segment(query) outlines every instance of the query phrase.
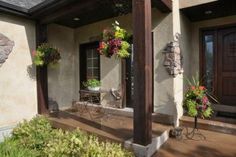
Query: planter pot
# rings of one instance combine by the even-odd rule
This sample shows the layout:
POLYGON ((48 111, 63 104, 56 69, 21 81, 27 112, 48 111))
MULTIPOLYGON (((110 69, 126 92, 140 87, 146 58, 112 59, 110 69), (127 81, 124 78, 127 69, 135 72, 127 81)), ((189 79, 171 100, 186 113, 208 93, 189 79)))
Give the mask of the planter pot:
POLYGON ((99 91, 100 89, 100 87, 88 87, 88 90, 93 91, 99 91))

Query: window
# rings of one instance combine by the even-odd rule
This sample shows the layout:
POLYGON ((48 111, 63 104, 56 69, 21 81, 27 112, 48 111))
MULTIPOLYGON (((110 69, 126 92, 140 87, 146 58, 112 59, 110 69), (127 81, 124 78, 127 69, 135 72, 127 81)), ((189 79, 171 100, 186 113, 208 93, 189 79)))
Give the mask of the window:
POLYGON ((86 63, 87 75, 87 79, 99 79, 100 75, 99 71, 100 67, 99 62, 99 55, 96 49, 87 49, 86 53, 87 53, 86 59, 87 65, 86 63))
POLYGON ((98 52, 97 53, 98 44, 100 43, 96 42, 91 43, 85 44, 80 45, 80 79, 81 87, 79 88, 83 89, 83 82, 87 81, 89 79, 95 79, 100 80, 100 56, 98 52))
POLYGON ((203 66, 204 64, 202 75, 204 85, 205 85, 209 92, 213 94, 214 90, 214 56, 214 33, 210 32, 206 32, 204 33, 203 34, 203 66))

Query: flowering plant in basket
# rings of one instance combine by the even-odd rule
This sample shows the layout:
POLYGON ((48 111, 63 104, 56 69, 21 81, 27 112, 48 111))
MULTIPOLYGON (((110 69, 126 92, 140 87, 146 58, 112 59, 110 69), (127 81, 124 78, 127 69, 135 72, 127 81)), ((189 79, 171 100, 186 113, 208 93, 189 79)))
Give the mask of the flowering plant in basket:
POLYGON ((207 89, 203 86, 202 86, 198 83, 193 84, 195 85, 190 85, 190 86, 184 97, 184 101, 183 106, 184 108, 187 112, 189 116, 193 117, 210 118, 213 112, 213 110, 211 106, 211 104, 208 98, 207 89))
POLYGON ((104 55, 109 58, 114 55, 118 58, 126 58, 130 56, 129 49, 130 51, 130 45, 128 41, 130 37, 130 36, 125 29, 120 28, 119 24, 117 21, 111 25, 113 26, 109 28, 103 30, 102 37, 102 39, 99 44, 98 52, 102 55, 104 55))
POLYGON ((43 44, 37 47, 36 51, 33 51, 32 56, 33 54, 33 63, 37 66, 50 65, 54 65, 58 63, 58 62, 61 58, 60 54, 58 50, 59 49, 57 49, 46 43, 43 44))

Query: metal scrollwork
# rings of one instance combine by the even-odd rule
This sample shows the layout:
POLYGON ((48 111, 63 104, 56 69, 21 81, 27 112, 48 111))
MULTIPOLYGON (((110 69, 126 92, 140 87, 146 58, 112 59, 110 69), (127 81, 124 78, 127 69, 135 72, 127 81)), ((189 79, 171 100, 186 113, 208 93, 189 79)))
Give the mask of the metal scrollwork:
POLYGON ((167 44, 167 45, 163 52, 165 56, 164 62, 163 66, 164 65, 167 71, 171 76, 175 77, 179 74, 182 74, 183 72, 183 57, 181 53, 179 41, 179 34, 176 34, 175 36, 175 40, 167 44))

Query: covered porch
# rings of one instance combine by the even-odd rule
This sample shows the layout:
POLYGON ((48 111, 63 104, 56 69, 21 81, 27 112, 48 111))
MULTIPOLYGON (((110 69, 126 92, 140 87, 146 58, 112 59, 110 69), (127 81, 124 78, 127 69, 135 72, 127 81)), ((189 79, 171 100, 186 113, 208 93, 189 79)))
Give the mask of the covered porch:
MULTIPOLYGON (((45 6, 45 11, 31 15, 38 20, 37 27, 37 45, 46 42, 55 46, 61 51, 62 59, 59 67, 55 69, 48 67, 37 67, 37 76, 39 113, 43 114, 47 114, 52 107, 50 103, 55 102, 60 110, 70 108, 73 103, 80 102, 80 96, 79 92, 82 88, 82 82, 91 77, 93 77, 101 80, 101 88, 107 91, 114 88, 122 91, 122 98, 120 106, 133 107, 132 116, 128 117, 117 116, 109 113, 98 119, 99 123, 94 119, 88 120, 88 113, 84 115, 61 112, 57 113, 55 118, 51 117, 56 124, 69 123, 88 131, 93 127, 92 131, 114 140, 122 141, 126 141, 129 146, 136 150, 139 156, 149 156, 155 152, 157 148, 167 140, 169 126, 158 128, 159 124, 152 124, 153 100, 153 66, 152 43, 152 23, 151 12, 157 12, 156 16, 169 12, 172 10, 170 1, 154 1, 152 10, 151 1, 133 1, 133 3, 124 1, 106 1, 102 2, 95 1, 86 1, 66 3, 62 5, 56 3, 49 9, 45 6), (99 36, 101 31, 116 20, 121 21, 120 24, 133 35, 134 48, 132 69, 133 77, 129 78, 134 80, 129 84, 132 91, 127 91, 127 77, 125 62, 114 58, 109 59, 98 55, 97 51, 99 36), (127 97, 132 92, 133 96, 132 100, 128 102, 127 97), (86 124, 81 124, 81 121, 86 121, 86 124), (131 7, 134 11, 131 15, 131 7), (110 125, 114 123, 122 125, 110 125), (92 59, 92 63, 87 62, 92 59), (92 66, 92 71, 88 69, 92 66), (155 131, 151 128, 155 126, 155 131), (104 13, 100 10, 106 10, 104 13)), ((106 98, 100 104, 104 106, 115 103, 109 95, 101 96, 106 98)))

